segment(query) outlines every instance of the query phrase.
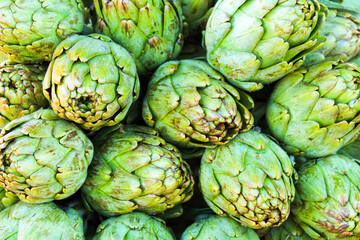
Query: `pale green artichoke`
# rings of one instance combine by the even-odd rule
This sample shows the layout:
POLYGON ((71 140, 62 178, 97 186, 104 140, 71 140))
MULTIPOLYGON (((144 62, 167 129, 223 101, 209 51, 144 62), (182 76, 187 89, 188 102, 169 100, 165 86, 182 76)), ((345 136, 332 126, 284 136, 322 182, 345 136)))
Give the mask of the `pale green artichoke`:
POLYGON ((0 187, 0 211, 1 211, 6 208, 13 205, 14 204, 19 201, 19 198, 14 193, 6 191, 5 188, 0 187))
POLYGON ((306 162, 299 171, 299 180, 296 184, 296 196, 291 208, 294 219, 303 229, 309 236, 315 239, 337 240, 341 239, 356 240, 360 239, 360 194, 359 190, 360 186, 360 166, 358 162, 341 155, 332 155, 324 158, 306 162))
POLYGON ((52 110, 46 109, 42 109, 30 114, 12 121, 3 128, 0 137, 0 186, 11 192, 15 193, 22 201, 30 203, 40 203, 63 199, 69 197, 77 191, 85 181, 87 174, 87 170, 93 156, 93 145, 84 133, 73 124, 57 116, 52 110))
POLYGON ((312 66, 306 69, 302 69, 288 75, 278 82, 270 98, 266 114, 269 127, 272 133, 283 145, 287 151, 291 154, 310 157, 322 157, 335 153, 343 146, 357 138, 360 128, 360 89, 359 85, 360 77, 360 67, 351 63, 341 63, 333 61, 328 61, 312 66))
POLYGON ((107 240, 111 239, 122 240, 138 240, 142 239, 147 240, 176 240, 171 230, 167 228, 162 220, 155 218, 153 218, 143 213, 129 213, 124 215, 117 217, 110 218, 101 223, 98 228, 93 240, 107 240))
POLYGON ((325 36, 327 40, 325 44, 319 49, 307 55, 305 63, 306 65, 310 65, 318 63, 323 61, 327 58, 338 58, 347 61, 355 57, 359 53, 360 49, 360 20, 349 12, 341 11, 330 9, 329 14, 327 18, 323 27, 320 32, 320 35, 325 36))
POLYGON ((233 0, 219 0, 216 4, 206 26, 205 36, 205 46, 207 50, 207 60, 211 66, 222 73, 231 84, 249 91, 259 90, 266 84, 273 82, 300 67, 308 53, 317 49, 325 42, 325 38, 317 35, 324 22, 327 12, 326 8, 315 0, 263 0, 259 1, 233 0))
POLYGON ((115 43, 108 37, 97 34, 92 34, 88 36, 74 35, 61 42, 56 49, 44 79, 43 86, 44 95, 50 101, 52 109, 61 117, 76 122, 82 129, 95 131, 105 126, 111 126, 117 124, 124 119, 131 105, 138 97, 140 85, 136 69, 135 63, 128 51, 119 45, 115 43))
POLYGON ((264 240, 312 240, 313 238, 306 234, 302 228, 294 221, 292 215, 290 214, 289 218, 280 226, 275 228, 271 228, 271 230, 264 236, 264 240))
POLYGON ((215 216, 211 216, 206 219, 201 220, 196 222, 188 227, 181 236, 181 240, 258 240, 260 239, 254 230, 247 228, 243 227, 240 223, 229 217, 216 215, 215 216))
POLYGON ((251 98, 243 92, 239 92, 234 88, 225 82, 223 76, 211 68, 205 61, 197 60, 181 60, 179 61, 170 61, 160 66, 153 75, 148 87, 143 106, 143 118, 148 125, 158 130, 161 136, 167 141, 181 148, 206 147, 214 147, 218 145, 224 144, 232 139, 240 132, 244 132, 250 129, 253 124, 253 118, 248 109, 254 106, 251 98))
POLYGON ((50 61, 53 53, 57 45, 64 39, 72 34, 79 33, 83 30, 84 22, 84 7, 81 0, 64 0, 60 1, 56 0, 1 0, 0 5, 0 13, 1 17, 0 26, 0 51, 4 52, 11 61, 16 62, 31 62, 50 61))
POLYGON ((10 121, 31 113, 41 108, 47 108, 49 104, 42 91, 42 85, 46 69, 45 66, 39 65, 28 65, 20 64, 12 65, 7 62, 0 63, 0 129, 4 127, 10 121))
POLYGON ((79 213, 75 210, 70 208, 65 211, 60 208, 53 203, 37 204, 32 204, 20 202, 0 212, 0 240, 77 240, 81 240, 85 239, 83 229, 83 221, 79 213))
POLYGON ((212 210, 221 215, 227 215, 239 221, 244 226, 256 229, 278 226, 286 220, 290 212, 290 203, 294 200, 295 190, 293 183, 294 170, 290 159, 284 150, 283 150, 272 140, 265 135, 252 130, 238 135, 235 138, 225 145, 211 149, 207 148, 201 160, 200 173, 200 184, 201 190, 206 201, 212 210))
POLYGON ((180 152, 173 146, 165 142, 162 138, 158 136, 155 130, 147 127, 133 126, 115 126, 100 131, 93 139, 95 149, 93 163, 89 169, 88 177, 82 188, 82 195, 86 202, 95 210, 101 214, 107 216, 114 216, 127 213, 134 211, 139 211, 151 214, 155 214, 160 213, 190 199, 193 193, 193 187, 194 181, 188 164, 182 160, 180 152))
POLYGON ((114 1, 104 0, 94 0, 98 20, 96 25, 97 31, 109 36, 115 41, 132 53, 136 63, 137 69, 140 75, 148 74, 161 64, 170 59, 176 58, 180 51, 183 44, 182 25, 182 17, 180 1, 176 0, 161 0, 163 1, 147 0, 138 1, 132 0, 118 0, 114 1))

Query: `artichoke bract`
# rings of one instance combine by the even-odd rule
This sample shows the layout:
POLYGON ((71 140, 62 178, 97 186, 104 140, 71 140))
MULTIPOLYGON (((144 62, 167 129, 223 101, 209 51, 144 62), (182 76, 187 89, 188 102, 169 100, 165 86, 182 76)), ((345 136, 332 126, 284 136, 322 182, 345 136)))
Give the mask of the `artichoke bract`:
POLYGON ((224 144, 233 138, 240 132, 244 132, 250 129, 253 124, 253 117, 247 108, 253 107, 253 102, 249 95, 242 92, 238 92, 235 88, 226 83, 222 75, 212 69, 205 61, 197 60, 182 60, 178 61, 170 61, 160 66, 153 75, 148 87, 143 106, 143 118, 148 125, 158 130, 161 136, 167 141, 181 148, 204 147, 214 147, 218 145, 224 144))
POLYGON ((0 240, 16 239, 21 240, 81 240, 85 239, 83 229, 83 221, 79 213, 75 210, 70 208, 65 211, 63 210, 53 203, 34 204, 19 202, 12 206, 7 208, 0 213, 0 240))
POLYGON ((357 138, 360 128, 360 90, 359 86, 360 74, 360 67, 351 63, 341 63, 334 61, 327 61, 322 63, 314 65, 306 69, 298 70, 288 75, 278 82, 270 98, 266 114, 268 124, 272 133, 277 139, 281 141, 286 150, 291 154, 313 158, 326 156, 334 153, 343 146, 357 138))
POLYGON ((193 187, 194 181, 189 167, 187 163, 183 161, 180 152, 173 146, 165 142, 162 138, 158 136, 155 130, 147 127, 133 126, 130 125, 126 126, 116 126, 100 131, 93 139, 95 149, 93 163, 89 169, 88 177, 82 188, 82 195, 86 202, 95 210, 101 214, 107 216, 114 216, 127 213, 134 211, 140 211, 150 214, 154 214, 162 212, 190 199, 193 193, 193 187))
POLYGON ((305 55, 317 49, 325 42, 325 38, 317 35, 324 22, 327 12, 326 8, 315 0, 274 0, 266 1, 254 0, 250 1, 244 0, 219 0, 216 4, 206 26, 205 36, 205 46, 207 50, 207 60, 211 66, 222 73, 230 83, 240 88, 250 91, 260 90, 266 84, 273 82, 303 65, 305 55))
POLYGON ((50 61, 53 53, 57 45, 64 39, 72 34, 79 33, 83 30, 84 22, 84 7, 81 0, 29 0, 25 1, 13 0, 1 0, 0 7, 0 12, 2 16, 0 24, 0 51, 4 52, 11 61, 20 63, 25 62, 33 62, 50 61))
POLYGON ((99 225, 97 232, 93 239, 94 240, 107 240, 111 239, 124 240, 134 240, 138 239, 155 240, 175 240, 173 233, 165 226, 164 222, 159 219, 151 217, 143 213, 137 212, 139 213, 130 213, 117 217, 113 217, 106 220, 99 225))
POLYGON ((49 109, 41 109, 33 113, 12 121, 3 128, 0 137, 0 186, 11 192, 15 193, 22 201, 30 203, 41 203, 64 199, 70 196, 80 189, 86 178, 88 166, 91 162, 93 155, 93 145, 87 137, 80 129, 70 122, 62 119, 49 109))
POLYGON ((209 218, 198 221, 188 227, 181 236, 181 240, 215 240, 219 239, 224 240, 233 240, 237 239, 242 240, 258 240, 260 239, 254 230, 247 228, 243 227, 240 223, 229 217, 216 215, 218 216, 210 216, 209 218))
POLYGON ((341 11, 330 9, 329 14, 322 29, 321 29, 319 34, 327 38, 326 43, 319 49, 307 55, 305 63, 306 65, 310 65, 318 63, 324 61, 325 58, 338 58, 344 61, 348 61, 354 57, 359 53, 360 49, 360 20, 349 12, 341 11))
POLYGON ((313 240, 313 238, 312 238, 306 234, 302 228, 294 221, 292 215, 290 214, 289 218, 280 226, 275 228, 271 228, 271 230, 264 236, 264 240, 313 240))
POLYGON ((358 162, 354 160, 341 155, 331 155, 324 158, 306 162, 299 171, 299 180, 296 184, 296 196, 291 209, 294 219, 304 230, 309 236, 315 239, 333 239, 331 240, 346 239, 353 240, 360 239, 360 231, 359 227, 360 221, 360 205, 359 207, 360 197, 359 191, 360 183, 360 166, 358 162))
POLYGON ((31 113, 41 108, 47 108, 49 104, 42 91, 42 85, 46 69, 43 65, 30 65, 18 64, 12 65, 7 62, 0 63, 0 129, 4 127, 10 121, 31 113))
POLYGON ((94 0, 98 20, 96 26, 98 32, 109 36, 115 41, 132 53, 136 63, 137 69, 140 75, 146 75, 153 71, 154 69, 167 60, 175 58, 179 54, 183 44, 182 25, 182 17, 180 1, 176 0, 164 0, 160 1, 148 0, 137 1, 133 0, 118 0, 114 1, 104 0, 94 0))
POLYGON ((358 137, 357 139, 341 148, 337 153, 345 156, 349 158, 351 158, 360 159, 360 138, 358 137))
POLYGON ((0 211, 1 211, 6 208, 13 205, 14 204, 19 201, 19 198, 14 193, 6 191, 6 189, 1 187, 0 188, 0 211))
POLYGON ((74 35, 61 42, 56 49, 43 81, 43 90, 45 97, 49 100, 54 111, 61 117, 76 122, 82 129, 95 131, 105 126, 112 126, 124 119, 131 105, 138 97, 140 87, 137 73, 135 63, 128 51, 119 45, 112 41, 109 37, 97 34, 92 34, 88 36, 74 35))
POLYGON ((204 198, 212 210, 221 215, 227 215, 241 222, 242 225, 255 229, 278 226, 286 220, 290 212, 290 203, 294 200, 295 190, 293 182, 294 170, 289 156, 275 142, 265 135, 252 130, 238 135, 226 145, 206 149, 201 161, 200 172, 200 185, 204 198))

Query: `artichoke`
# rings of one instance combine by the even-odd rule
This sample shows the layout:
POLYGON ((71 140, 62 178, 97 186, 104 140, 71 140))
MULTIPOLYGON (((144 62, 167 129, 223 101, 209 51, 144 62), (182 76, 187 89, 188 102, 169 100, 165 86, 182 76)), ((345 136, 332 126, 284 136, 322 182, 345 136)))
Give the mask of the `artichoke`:
POLYGON ((77 210, 71 209, 64 211, 53 203, 33 204, 20 202, 7 208, 0 213, 0 240, 8 240, 12 239, 25 240, 84 240, 83 221, 77 210))
POLYGON ((219 239, 224 240, 233 240, 237 239, 242 240, 259 240, 258 236, 254 230, 241 226, 241 224, 229 217, 216 215, 218 216, 210 216, 209 218, 198 221, 193 224, 187 228, 181 236, 181 240, 215 240, 219 239))
POLYGON ((146 75, 154 70, 161 64, 166 61, 177 57, 180 52, 183 43, 182 26, 182 17, 180 1, 176 0, 164 0, 160 1, 148 0, 139 1, 131 0, 118 0, 114 1, 104 0, 94 0, 98 20, 96 26, 98 32, 109 36, 115 41, 132 53, 136 63, 137 69, 140 75, 146 75))
POLYGON ((324 61, 325 58, 339 58, 345 61, 350 60, 358 54, 360 50, 360 20, 348 12, 332 10, 329 10, 329 14, 323 27, 320 32, 320 35, 325 36, 327 40, 323 47, 314 52, 307 55, 305 64, 310 65, 318 63, 324 61))
POLYGON ((64 39, 72 34, 79 33, 83 30, 84 22, 84 7, 81 0, 64 0, 60 1, 56 0, 1 0, 0 7, 1 20, 0 23, 0 51, 4 52, 11 61, 16 62, 31 62, 50 61, 53 53, 57 45, 64 39))
POLYGON ((0 129, 4 127, 10 121, 31 113, 43 107, 45 108, 49 106, 49 104, 42 91, 42 84, 46 69, 41 65, 27 65, 21 64, 11 65, 7 62, 3 62, 0 66, 0 129))
POLYGON ((294 221, 292 215, 290 215, 288 219, 280 226, 275 228, 273 228, 265 235, 264 240, 311 240, 314 238, 312 238, 306 234, 302 228, 294 221))
POLYGON ((154 74, 149 84, 148 90, 145 96, 143 107, 143 118, 148 125, 157 129, 165 140, 181 148, 204 147, 214 147, 218 145, 224 144, 236 136, 240 132, 248 131, 252 127, 253 121, 253 117, 247 108, 251 108, 254 105, 252 99, 244 93, 238 91, 225 82, 223 76, 211 68, 206 62, 198 60, 181 60, 167 62, 159 67, 154 74))
POLYGON ((135 64, 129 52, 119 45, 115 43, 108 37, 97 34, 92 34, 88 36, 73 35, 59 44, 54 53, 53 58, 46 73, 43 85, 44 96, 49 100, 53 109, 61 117, 76 122, 82 129, 95 131, 105 126, 112 126, 124 119, 131 105, 138 97, 140 86, 135 64))
POLYGON ((157 136, 157 132, 153 129, 147 127, 133 126, 116 126, 102 130, 94 137, 93 141, 95 149, 93 163, 89 169, 88 177, 82 188, 82 195, 86 202, 94 209, 101 214, 107 216, 114 216, 127 213, 134 211, 141 211, 150 214, 154 214, 162 212, 190 199, 193 193, 193 186, 194 182, 188 164, 182 160, 180 153, 175 147, 165 142, 161 137, 157 136))
POLYGON ((286 150, 291 154, 313 158, 326 156, 334 153, 343 146, 357 138, 360 127, 360 89, 359 85, 360 75, 360 67, 351 63, 341 63, 334 61, 328 61, 312 66, 306 69, 302 69, 288 75, 278 82, 270 98, 266 114, 269 127, 273 135, 282 142, 286 150))
POLYGON ((353 240, 360 239, 360 204, 360 195, 359 191, 360 183, 360 164, 354 160, 341 155, 331 155, 324 158, 306 162, 299 171, 299 180, 296 184, 296 196, 291 209, 294 219, 304 230, 310 237, 317 239, 327 239, 331 240, 346 239, 353 240))
POLYGON ((3 128, 0 137, 0 186, 11 192, 15 193, 22 201, 30 203, 42 203, 67 198, 76 192, 85 181, 87 174, 87 169, 93 157, 93 145, 84 133, 73 124, 57 116, 52 110, 46 109, 42 109, 30 114, 12 121, 3 128))
POLYGON ((97 230, 97 234, 94 236, 93 240, 107 240, 111 239, 124 240, 134 240, 138 239, 155 240, 175 240, 173 233, 165 225, 161 219, 153 218, 143 213, 137 212, 139 213, 130 213, 117 217, 113 217, 106 220, 100 224, 97 230))
POLYGON ((14 204, 19 201, 19 198, 14 193, 6 191, 7 190, 1 187, 0 188, 0 212, 6 208, 13 205, 14 204))
POLYGON ((300 67, 308 53, 322 46, 325 38, 317 35, 324 22, 327 12, 326 8, 315 0, 260 0, 252 1, 240 0, 236 1, 230 0, 219 0, 208 20, 204 37, 207 50, 207 60, 211 66, 222 73, 230 83, 240 88, 250 91, 260 90, 266 84, 273 82, 300 67))
POLYGON ((200 185, 204 198, 212 210, 221 215, 228 215, 241 222, 244 226, 257 229, 274 226, 278 226, 285 221, 290 212, 290 203, 294 200, 295 191, 293 180, 294 171, 289 156, 277 144, 265 135, 252 130, 238 135, 232 140, 228 144, 211 149, 207 148, 201 160, 200 175, 200 185))

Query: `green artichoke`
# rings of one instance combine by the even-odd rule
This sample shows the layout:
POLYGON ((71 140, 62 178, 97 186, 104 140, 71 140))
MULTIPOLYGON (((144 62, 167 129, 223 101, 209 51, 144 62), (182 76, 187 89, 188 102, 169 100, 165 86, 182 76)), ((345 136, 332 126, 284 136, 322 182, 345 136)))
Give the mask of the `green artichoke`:
POLYGON ((216 215, 196 222, 187 228, 181 236, 181 240, 237 240, 235 239, 244 240, 258 240, 260 239, 254 230, 241 226, 241 224, 229 217, 216 215))
POLYGON ((0 63, 0 129, 4 127, 10 121, 31 113, 41 108, 47 108, 49 104, 42 91, 42 84, 46 69, 41 65, 27 65, 21 64, 11 65, 6 62, 0 63))
POLYGON ((302 156, 303 155, 313 158, 326 156, 334 153, 344 145, 356 139, 360 129, 360 89, 359 85, 360 77, 360 67, 351 63, 340 63, 333 61, 328 61, 312 66, 306 69, 302 69, 288 75, 278 82, 270 98, 266 114, 269 127, 273 135, 282 142, 285 148, 290 154, 302 156))
POLYGON ((94 0, 98 20, 96 26, 98 32, 109 36, 115 41, 132 53, 136 63, 137 69, 140 75, 145 75, 151 72, 161 64, 166 61, 177 57, 180 52, 183 43, 182 26, 182 17, 180 1, 176 0, 164 0, 160 1, 148 0, 137 1, 133 0, 119 0, 115 1, 103 0, 94 0))
POLYGON ((228 144, 211 149, 206 149, 201 161, 200 174, 200 185, 204 198, 212 210, 221 215, 228 215, 241 222, 244 226, 256 229, 278 226, 285 221, 290 212, 290 203, 294 200, 295 190, 293 183, 293 176, 295 172, 292 166, 292 162, 284 150, 283 150, 273 141, 265 135, 252 130, 238 135, 232 140, 228 144))
POLYGON ((1 0, 0 5, 1 20, 0 23, 0 51, 4 52, 11 61, 16 62, 31 62, 50 61, 53 53, 57 45, 64 39, 72 34, 79 33, 83 30, 84 22, 84 7, 81 0, 14 0, 1 0))
POLYGON ((222 73, 230 83, 240 88, 250 91, 260 90, 266 84, 273 82, 300 67, 308 53, 322 46, 325 38, 317 35, 324 22, 327 12, 326 6, 321 5, 315 0, 262 0, 252 1, 240 0, 236 1, 230 0, 219 0, 216 5, 207 23, 205 34, 205 46, 207 50, 207 60, 211 66, 222 73))
POLYGON ((14 239, 23 240, 81 240, 85 239, 83 229, 83 220, 77 211, 73 209, 69 209, 64 211, 53 203, 33 204, 20 202, 0 212, 0 240, 16 240, 14 239))
POLYGON ((93 163, 89 169, 88 177, 82 188, 82 195, 86 202, 94 209, 101 214, 107 216, 114 216, 127 213, 134 211, 141 211, 150 214, 154 214, 162 212, 190 199, 193 193, 193 186, 194 182, 188 164, 182 160, 180 153, 175 147, 165 142, 162 138, 158 136, 155 130, 147 127, 133 126, 116 126, 102 130, 94 137, 93 141, 95 149, 93 163))
POLYGON ((94 236, 93 240, 107 240, 111 239, 122 240, 137 240, 141 239, 152 240, 175 240, 174 236, 170 229, 165 226, 164 222, 159 219, 151 217, 143 213, 137 212, 139 213, 130 213, 117 217, 110 218, 106 220, 100 224, 97 230, 97 234, 94 236))
POLYGON ((310 240, 314 239, 312 238, 306 234, 302 228, 294 221, 292 215, 290 215, 288 219, 280 226, 275 228, 271 228, 271 230, 265 235, 264 240, 310 240))
POLYGON ((119 45, 115 43, 108 37, 97 34, 92 34, 88 36, 73 35, 59 44, 54 53, 53 58, 46 73, 43 85, 44 96, 49 100, 54 111, 61 117, 78 123, 83 129, 95 131, 105 126, 112 126, 124 119, 131 105, 138 97, 140 86, 135 64, 129 52, 119 45))
POLYGON ((0 211, 1 211, 8 207, 13 205, 14 204, 19 201, 19 198, 14 193, 6 191, 4 188, 0 187, 0 211))
POLYGON ((148 125, 157 129, 165 140, 178 146, 183 148, 204 147, 214 147, 218 145, 224 144, 236 136, 240 132, 248 131, 252 127, 253 121, 253 117, 247 108, 251 108, 254 105, 252 99, 244 93, 238 91, 225 82, 223 76, 211 68, 206 62, 198 60, 181 60, 179 61, 170 61, 160 66, 153 75, 146 93, 143 106, 143 118, 148 125))
POLYGON ((325 58, 338 58, 347 61, 355 57, 359 53, 360 49, 360 20, 348 12, 332 10, 329 10, 329 14, 323 27, 319 34, 327 38, 327 40, 323 47, 314 52, 307 54, 305 64, 310 65, 318 63, 324 61, 325 58))
POLYGON ((42 109, 30 114, 12 121, 3 128, 0 137, 0 186, 11 192, 15 193, 22 201, 30 203, 42 203, 67 198, 76 192, 85 181, 87 174, 87 169, 93 157, 93 145, 84 133, 73 124, 57 116, 52 110, 46 109, 42 109))
POLYGON ((317 239, 336 240, 341 239, 356 240, 360 239, 360 194, 359 190, 360 186, 360 164, 354 160, 341 155, 332 155, 324 158, 306 162, 299 171, 299 180, 296 184, 296 196, 291 209, 294 219, 304 230, 310 237, 317 239))

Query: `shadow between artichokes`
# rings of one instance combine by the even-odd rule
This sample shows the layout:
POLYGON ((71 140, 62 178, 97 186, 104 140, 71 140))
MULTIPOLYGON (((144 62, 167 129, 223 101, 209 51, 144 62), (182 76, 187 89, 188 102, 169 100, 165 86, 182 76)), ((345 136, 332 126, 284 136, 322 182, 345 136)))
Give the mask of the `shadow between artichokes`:
POLYGON ((154 129, 138 126, 125 126, 119 125, 104 129, 97 134, 93 139, 95 149, 93 161, 89 169, 88 176, 82 188, 82 195, 87 204, 99 213, 105 216, 114 216, 136 211, 140 211, 149 214, 155 214, 160 213, 177 205, 187 201, 192 197, 194 181, 189 167, 187 163, 183 161, 179 150, 172 145, 165 142, 154 129))
POLYGON ((284 150, 279 147, 275 142, 265 135, 252 130, 238 135, 227 144, 210 149, 206 149, 201 161, 200 172, 200 186, 205 200, 213 211, 220 215, 226 215, 231 217, 238 221, 243 225, 255 229, 278 226, 286 220, 290 212, 290 203, 294 200, 295 191, 293 180, 296 176, 291 160, 284 150))

